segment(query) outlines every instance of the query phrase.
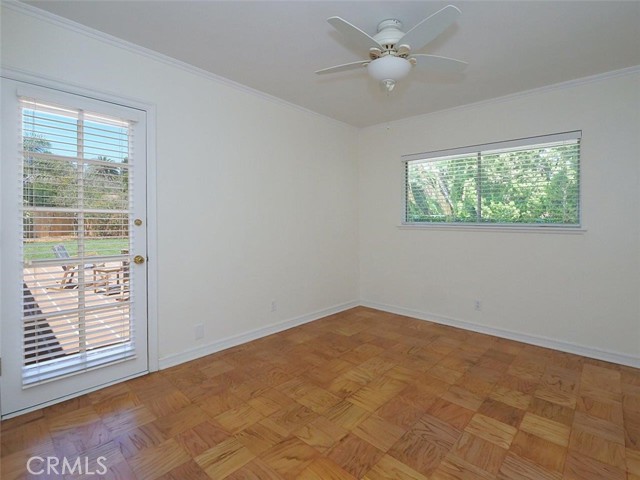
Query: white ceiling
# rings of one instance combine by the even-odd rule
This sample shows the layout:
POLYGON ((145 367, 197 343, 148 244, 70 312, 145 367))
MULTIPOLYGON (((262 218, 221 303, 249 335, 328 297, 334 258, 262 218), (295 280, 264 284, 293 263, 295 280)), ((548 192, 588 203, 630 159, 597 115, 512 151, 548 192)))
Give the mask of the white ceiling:
POLYGON ((449 2, 411 1, 113 1, 28 1, 26 3, 153 50, 314 111, 356 126, 365 126, 417 115, 640 64, 640 1, 619 2, 615 1, 453 1, 449 2), (313 74, 316 69, 358 60, 367 56, 342 38, 325 20, 330 16, 341 16, 373 36, 379 20, 390 18, 399 18, 408 28, 450 2, 463 10, 459 20, 422 51, 467 61, 470 65, 462 76, 447 76, 415 70, 388 95, 362 70, 319 76, 313 74))

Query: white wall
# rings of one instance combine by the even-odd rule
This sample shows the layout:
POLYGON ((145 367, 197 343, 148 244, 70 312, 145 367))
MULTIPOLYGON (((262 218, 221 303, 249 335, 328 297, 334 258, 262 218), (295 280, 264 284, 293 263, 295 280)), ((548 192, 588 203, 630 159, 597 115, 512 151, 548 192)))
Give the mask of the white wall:
POLYGON ((357 300, 357 199, 356 130, 329 119, 264 98, 5 7, 2 11, 2 65, 63 81, 157 105, 157 240, 158 286, 159 355, 167 364, 192 349, 288 320, 304 318, 357 300), (194 324, 205 324, 205 340, 194 341, 194 324), (277 312, 271 312, 271 300, 277 300, 277 312))
POLYGON ((360 299, 365 303, 394 311, 401 311, 477 329, 533 340, 540 336, 559 342, 556 346, 588 353, 640 365, 640 181, 640 77, 638 73, 570 87, 553 89, 362 129, 359 136, 360 299), (587 231, 577 235, 495 232, 443 229, 398 229, 401 219, 401 155, 573 130, 583 130, 582 157, 583 224, 587 231), (476 298, 482 301, 482 311, 473 310, 476 298), (597 350, 618 354, 608 357, 597 350))

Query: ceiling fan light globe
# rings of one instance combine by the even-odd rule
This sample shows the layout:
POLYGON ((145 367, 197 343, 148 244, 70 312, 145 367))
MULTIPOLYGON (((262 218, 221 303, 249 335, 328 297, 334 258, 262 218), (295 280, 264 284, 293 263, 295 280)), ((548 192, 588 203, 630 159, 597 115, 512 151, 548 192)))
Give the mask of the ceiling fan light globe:
POLYGON ((372 78, 380 82, 387 80, 393 80, 394 82, 406 77, 411 69, 411 63, 406 59, 389 55, 387 55, 370 62, 367 67, 368 72, 372 78))

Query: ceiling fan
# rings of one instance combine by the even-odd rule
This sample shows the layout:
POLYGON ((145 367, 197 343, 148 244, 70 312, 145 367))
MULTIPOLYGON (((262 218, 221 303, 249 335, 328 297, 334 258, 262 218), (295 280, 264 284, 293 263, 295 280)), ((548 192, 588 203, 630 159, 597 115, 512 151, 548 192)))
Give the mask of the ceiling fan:
POLYGON ((376 34, 371 36, 342 18, 335 16, 327 19, 328 23, 350 40, 354 44, 368 51, 369 60, 363 60, 335 66, 316 71, 315 74, 325 74, 360 68, 366 66, 369 74, 383 85, 389 93, 393 90, 397 81, 407 76, 414 65, 447 73, 459 73, 467 66, 466 62, 442 56, 412 53, 420 50, 434 39, 455 21, 461 12, 456 6, 448 5, 420 22, 407 32, 403 32, 402 22, 396 19, 387 19, 379 23, 376 34))

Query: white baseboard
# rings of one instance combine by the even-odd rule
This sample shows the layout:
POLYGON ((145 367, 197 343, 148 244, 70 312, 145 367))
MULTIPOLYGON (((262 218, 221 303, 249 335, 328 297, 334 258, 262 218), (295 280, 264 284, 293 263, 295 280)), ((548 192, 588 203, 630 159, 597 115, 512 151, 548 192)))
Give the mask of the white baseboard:
POLYGON ((461 320, 395 306, 368 301, 361 301, 360 305, 375 309, 428 321, 449 326, 517 341, 592 358, 623 365, 640 368, 640 357, 595 348, 564 341, 498 328, 481 325, 461 320))
POLYGON ((244 333, 228 337, 211 343, 160 359, 159 366, 161 370, 177 365, 285 330, 337 313, 359 306, 367 307, 379 310, 476 332, 570 353, 623 365, 640 368, 640 357, 595 348, 564 341, 498 328, 481 325, 466 321, 397 306, 368 301, 353 301, 338 305, 249 331, 244 333))
POLYGON ((356 307, 361 304, 357 301, 352 301, 338 305, 273 324, 262 327, 240 334, 231 336, 181 353, 170 355, 159 360, 159 366, 160 370, 184 363, 229 348, 307 323, 334 314, 356 307))

